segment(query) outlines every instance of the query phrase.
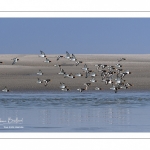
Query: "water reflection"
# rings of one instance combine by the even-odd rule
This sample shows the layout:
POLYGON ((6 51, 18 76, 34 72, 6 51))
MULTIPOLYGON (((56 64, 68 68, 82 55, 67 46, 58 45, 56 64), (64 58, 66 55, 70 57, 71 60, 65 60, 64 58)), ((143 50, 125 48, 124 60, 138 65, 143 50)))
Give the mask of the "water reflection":
MULTIPOLYGON (((11 131, 34 132, 96 132, 135 132, 143 131, 150 132, 150 121, 149 117, 150 109, 150 93, 121 93, 117 94, 103 93, 70 93, 72 94, 64 93, 42 93, 38 94, 7 94, 0 95, 0 131, 11 131), (16 118, 21 120, 23 118, 22 126, 19 130, 15 128, 11 129, 4 128, 2 121, 8 120, 8 116, 15 120, 16 118)), ((19 124, 13 123, 14 127, 19 124)))
POLYGON ((79 131, 83 129, 84 128, 89 128, 87 129, 93 128, 97 128, 97 132, 98 131, 105 128, 105 130, 106 132, 109 125, 109 130, 111 129, 110 127, 112 126, 112 130, 116 124, 116 126, 121 125, 130 125, 130 109, 128 108, 117 108, 119 109, 108 107, 110 108, 90 108, 86 107, 88 108, 80 108, 76 109, 70 108, 54 109, 48 110, 50 109, 43 109, 39 111, 39 120, 38 124, 39 126, 50 127, 60 127, 64 128, 64 131, 68 128, 67 130, 72 131, 79 130, 79 131))

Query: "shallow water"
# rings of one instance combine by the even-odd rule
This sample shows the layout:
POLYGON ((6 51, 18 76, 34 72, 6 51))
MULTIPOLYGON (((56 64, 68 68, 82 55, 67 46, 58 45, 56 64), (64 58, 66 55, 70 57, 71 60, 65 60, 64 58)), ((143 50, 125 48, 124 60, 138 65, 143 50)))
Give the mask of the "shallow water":
POLYGON ((116 93, 112 92, 105 92, 97 91, 95 92, 89 91, 81 93, 79 92, 60 92, 22 93, 0 93, 0 132, 150 132, 150 92, 120 92, 116 93))

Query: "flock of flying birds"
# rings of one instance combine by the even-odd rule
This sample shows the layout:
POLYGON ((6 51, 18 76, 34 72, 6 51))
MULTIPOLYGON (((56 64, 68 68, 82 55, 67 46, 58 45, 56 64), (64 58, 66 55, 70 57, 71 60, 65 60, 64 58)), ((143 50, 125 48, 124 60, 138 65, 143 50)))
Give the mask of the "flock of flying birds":
MULTIPOLYGON (((83 72, 84 73, 78 73, 74 75, 71 73, 69 73, 69 74, 65 72, 61 65, 54 65, 55 67, 59 67, 60 71, 61 72, 58 72, 59 75, 63 75, 65 79, 66 78, 70 78, 81 77, 85 76, 85 78, 90 78, 89 83, 83 83, 84 87, 85 88, 78 88, 76 89, 80 92, 82 92, 89 89, 87 88, 92 84, 93 84, 98 81, 94 78, 99 75, 101 77, 101 81, 104 82, 105 85, 111 85, 110 89, 114 91, 116 94, 119 89, 127 89, 131 87, 133 85, 130 83, 126 82, 125 77, 125 76, 130 74, 132 73, 128 70, 124 71, 121 64, 120 63, 121 61, 125 61, 127 59, 123 58, 121 58, 117 60, 119 62, 114 66, 112 66, 104 64, 95 64, 95 65, 97 72, 97 73, 93 71, 88 68, 87 64, 83 64, 85 65, 81 68, 83 72)), ((64 58, 70 61, 76 62, 75 63, 76 66, 84 62, 77 60, 77 59, 74 54, 72 54, 70 55, 66 50, 66 55, 64 56, 61 55, 57 56, 56 60, 59 61, 59 59, 64 58)), ((62 82, 60 82, 59 88, 63 91, 68 91, 70 90, 66 84, 62 82)), ((40 51, 40 53, 39 57, 44 58, 45 58, 44 62, 46 63, 50 63, 51 61, 47 58, 46 54, 42 51, 40 51)), ((36 82, 40 84, 43 82, 46 87, 51 80, 51 79, 40 80, 40 78, 38 78, 36 82)), ((12 65, 16 64, 19 60, 17 57, 12 59, 13 60, 12 65)), ((37 75, 42 76, 43 74, 42 70, 39 70, 39 72, 37 72, 37 75)), ((9 92, 9 90, 6 86, 2 91, 3 92, 9 92)), ((95 90, 101 90, 101 88, 99 87, 95 87, 95 90)), ((4 62, 0 62, 1 64, 4 62)))

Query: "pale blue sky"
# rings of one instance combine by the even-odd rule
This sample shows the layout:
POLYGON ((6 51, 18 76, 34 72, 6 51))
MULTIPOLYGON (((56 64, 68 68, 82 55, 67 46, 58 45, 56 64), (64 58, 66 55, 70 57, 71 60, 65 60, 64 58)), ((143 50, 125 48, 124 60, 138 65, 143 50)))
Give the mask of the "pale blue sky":
POLYGON ((150 53, 150 18, 4 18, 0 18, 0 54, 38 54, 41 49, 47 54, 63 54, 67 51, 71 53, 78 54, 137 54, 146 54, 150 53))

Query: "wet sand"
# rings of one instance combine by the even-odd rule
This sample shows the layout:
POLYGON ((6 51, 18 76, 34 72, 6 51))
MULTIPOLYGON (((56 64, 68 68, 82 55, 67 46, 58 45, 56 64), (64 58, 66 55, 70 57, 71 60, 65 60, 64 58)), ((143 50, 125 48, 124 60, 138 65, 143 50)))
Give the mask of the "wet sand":
MULTIPOLYGON (((102 88, 101 92, 102 91, 110 90, 111 85, 107 85, 103 82, 99 72, 96 69, 95 64, 101 64, 114 65, 118 63, 118 59, 123 57, 127 60, 119 62, 121 64, 124 71, 128 70, 132 73, 125 76, 124 79, 133 85, 130 89, 126 89, 127 91, 134 90, 141 91, 146 90, 150 90, 150 54, 136 54, 138 55, 132 54, 93 54, 75 55, 77 59, 84 62, 76 67, 75 62, 68 60, 65 58, 61 58, 57 61, 56 59, 58 55, 47 55, 47 57, 52 63, 44 63, 45 58, 41 58, 36 55, 26 55, 14 54, 4 55, 0 54, 0 59, 3 63, 0 66, 0 92, 6 85, 10 91, 56 91, 61 91, 60 87, 60 82, 64 82, 68 87, 72 91, 77 91, 77 88, 84 88, 84 83, 90 83, 91 77, 85 78, 85 74, 81 68, 84 67, 84 64, 87 64, 88 68, 98 75, 94 78, 98 81, 96 83, 92 83, 88 90, 94 90, 96 86, 102 88), (70 78, 64 78, 64 76, 58 74, 60 70, 59 67, 54 67, 55 64, 61 65, 61 68, 67 73, 71 73, 75 74, 78 73, 82 73, 84 77, 76 77, 72 79, 70 78), (47 86, 44 86, 44 83, 40 84, 37 83, 37 78, 44 79, 51 79, 47 86), (19 58, 19 60, 16 64, 12 65, 12 59, 15 57, 19 58), (44 74, 42 76, 38 76, 37 73, 41 69, 44 74)), ((124 88, 120 90, 125 90, 124 88)))

